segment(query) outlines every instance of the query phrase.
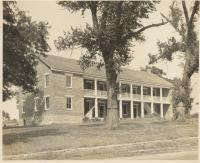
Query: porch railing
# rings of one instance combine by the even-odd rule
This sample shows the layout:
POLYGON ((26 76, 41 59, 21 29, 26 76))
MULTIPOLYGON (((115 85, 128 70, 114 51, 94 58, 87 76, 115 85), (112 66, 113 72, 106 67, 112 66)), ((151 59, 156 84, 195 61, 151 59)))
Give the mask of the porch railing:
POLYGON ((130 98, 130 93, 121 93, 121 97, 126 98, 130 98))
POLYGON ((97 90, 97 96, 102 97, 107 97, 107 91, 105 91, 97 90))
POLYGON ((161 99, 160 96, 153 96, 153 100, 159 102, 160 102, 161 99))
POLYGON ((162 97, 163 101, 163 102, 168 103, 170 103, 170 101, 169 97, 162 97))
POLYGON ((133 99, 141 99, 141 94, 134 94, 132 95, 133 99))
POLYGON ((95 96, 95 90, 89 89, 84 89, 84 94, 88 96, 95 96))
POLYGON ((151 100, 151 96, 149 95, 143 95, 143 99, 147 100, 151 100))

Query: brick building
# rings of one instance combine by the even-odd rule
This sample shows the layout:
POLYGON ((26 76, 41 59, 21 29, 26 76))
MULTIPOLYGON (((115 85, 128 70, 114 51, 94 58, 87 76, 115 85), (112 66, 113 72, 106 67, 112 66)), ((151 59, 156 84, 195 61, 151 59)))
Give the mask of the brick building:
MULTIPOLYGON (((85 71, 81 70, 77 60, 69 59, 51 55, 46 56, 48 57, 41 57, 37 66, 38 78, 38 87, 42 90, 43 94, 42 98, 44 102, 41 117, 38 121, 43 124, 50 123, 76 122, 81 124, 83 117, 94 118, 104 118, 106 114, 107 97, 106 86, 106 77, 104 68, 99 70, 95 67, 88 68, 85 71)), ((119 84, 119 92, 118 96, 119 106, 119 115, 120 119, 125 118, 130 118, 132 119, 149 117, 153 113, 158 115, 159 117, 168 119, 172 117, 172 109, 170 103, 170 96, 172 84, 152 73, 147 71, 137 71, 129 69, 123 69, 119 76, 118 82, 119 84)), ((21 123, 22 124, 29 124, 40 111, 39 106, 40 97, 33 96, 32 105, 28 104, 29 110, 27 110, 25 106, 27 95, 19 94, 18 99, 18 105, 21 123), (31 108, 33 114, 30 115, 26 114, 31 108)))

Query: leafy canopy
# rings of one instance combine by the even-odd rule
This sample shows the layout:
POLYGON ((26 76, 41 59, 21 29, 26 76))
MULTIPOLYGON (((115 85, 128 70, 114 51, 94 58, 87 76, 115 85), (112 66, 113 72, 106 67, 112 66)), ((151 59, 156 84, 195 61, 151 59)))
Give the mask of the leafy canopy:
POLYGON ((190 71, 190 77, 194 72, 198 71, 199 65, 199 48, 198 31, 197 26, 199 14, 199 1, 194 1, 193 5, 191 9, 191 14, 189 15, 187 7, 186 9, 186 5, 185 1, 182 1, 182 8, 178 5, 177 1, 172 1, 174 2, 169 6, 170 12, 168 16, 161 14, 172 26, 175 30, 181 37, 181 38, 182 39, 178 40, 174 37, 172 37, 165 42, 160 42, 160 40, 157 44, 159 49, 159 54, 154 55, 150 54, 149 53, 150 60, 150 64, 152 64, 156 62, 161 59, 172 61, 174 53, 179 51, 183 55, 185 59, 189 59, 187 60, 194 66, 188 67, 188 71, 190 71))
POLYGON ((4 1, 3 4, 3 100, 11 98, 14 93, 12 90, 11 86, 17 86, 22 87, 25 92, 29 92, 34 91, 34 87, 37 81, 36 74, 37 73, 35 67, 37 64, 36 58, 40 55, 43 55, 51 49, 46 41, 48 38, 48 27, 46 22, 38 22, 32 21, 30 16, 27 16, 25 12, 18 9, 15 1, 4 1))
POLYGON ((55 42, 56 47, 60 50, 64 50, 68 48, 82 48, 86 49, 82 56, 80 60, 81 65, 83 69, 87 68, 95 63, 97 58, 101 58, 100 64, 98 62, 98 67, 105 65, 110 61, 115 70, 119 71, 121 66, 123 66, 130 62, 132 58, 131 53, 131 46, 133 46, 132 41, 143 41, 144 37, 142 34, 143 31, 151 27, 162 25, 165 23, 153 24, 149 26, 145 27, 142 24, 142 19, 148 18, 150 13, 155 12, 155 3, 148 1, 79 1, 75 2, 69 1, 59 1, 58 4, 72 13, 80 11, 84 15, 87 9, 91 12, 91 16, 93 25, 86 24, 85 29, 75 28, 71 28, 71 31, 64 33, 64 36, 60 36, 55 42))

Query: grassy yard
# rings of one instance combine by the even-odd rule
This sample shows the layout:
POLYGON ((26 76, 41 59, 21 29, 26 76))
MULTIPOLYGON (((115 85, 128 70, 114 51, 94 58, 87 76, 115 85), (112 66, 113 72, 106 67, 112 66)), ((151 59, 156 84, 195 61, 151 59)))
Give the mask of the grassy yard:
POLYGON ((46 126, 35 127, 3 129, 3 152, 4 156, 9 155, 13 155, 47 151, 65 149, 74 149, 84 147, 90 147, 110 145, 115 145, 119 144, 132 143, 161 140, 171 140, 179 138, 196 137, 198 136, 198 118, 193 118, 184 122, 154 121, 127 121, 121 122, 119 129, 113 130, 106 130, 102 124, 80 125, 61 124, 57 124, 46 126))

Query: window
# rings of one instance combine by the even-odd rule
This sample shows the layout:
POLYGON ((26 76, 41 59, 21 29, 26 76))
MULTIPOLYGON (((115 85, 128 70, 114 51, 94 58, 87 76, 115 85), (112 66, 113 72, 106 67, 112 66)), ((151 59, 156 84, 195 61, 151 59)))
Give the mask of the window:
POLYGON ((50 100, 49 96, 46 96, 45 99, 45 110, 48 110, 50 107, 50 100))
POLYGON ((44 77, 44 86, 46 89, 49 85, 49 74, 45 74, 44 77))
POLYGON ((98 90, 105 91, 107 90, 106 86, 106 82, 103 82, 99 81, 98 84, 98 90))
POLYGON ((160 96, 160 89, 158 88, 153 88, 153 96, 160 96))
POLYGON ((19 110, 19 103, 20 105, 19 96, 17 96, 16 99, 16 105, 19 110))
POLYGON ((130 86, 126 84, 122 84, 121 87, 122 93, 130 93, 130 86))
POLYGON ((123 113, 122 111, 123 115, 127 115, 128 114, 129 104, 127 103, 123 103, 123 107, 122 105, 123 109, 123 113))
POLYGON ((92 80, 84 80, 84 88, 87 89, 94 89, 94 81, 92 80))
POLYGON ((37 111, 39 110, 39 97, 36 97, 35 100, 35 105, 34 110, 37 111))
POLYGON ((143 87, 143 95, 150 95, 150 88, 148 87, 143 87))
POLYGON ((135 110, 139 108, 139 105, 137 104, 133 104, 133 109, 135 110))
POLYGON ((140 94, 140 87, 138 86, 133 86, 133 94, 140 94))
POLYGON ((73 109, 72 108, 72 97, 67 97, 66 100, 66 108, 69 110, 73 109))
POLYGON ((26 101, 22 100, 22 113, 25 113, 25 102, 26 101))
POLYGON ((71 88, 72 86, 72 76, 70 75, 66 75, 66 87, 71 88))

